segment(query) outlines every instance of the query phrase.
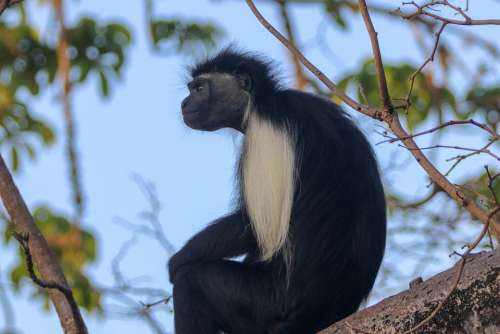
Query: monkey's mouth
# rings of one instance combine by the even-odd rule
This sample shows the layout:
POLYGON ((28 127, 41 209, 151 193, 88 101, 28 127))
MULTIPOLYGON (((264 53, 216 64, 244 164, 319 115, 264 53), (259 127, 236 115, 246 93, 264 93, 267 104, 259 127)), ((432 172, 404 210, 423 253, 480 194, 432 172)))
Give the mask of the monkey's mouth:
POLYGON ((182 114, 184 123, 189 126, 193 126, 199 122, 200 120, 200 116, 201 114, 199 110, 194 110, 184 111, 183 109, 182 114))
POLYGON ((200 113, 199 110, 182 110, 182 113, 183 117, 192 117, 198 115, 200 113))

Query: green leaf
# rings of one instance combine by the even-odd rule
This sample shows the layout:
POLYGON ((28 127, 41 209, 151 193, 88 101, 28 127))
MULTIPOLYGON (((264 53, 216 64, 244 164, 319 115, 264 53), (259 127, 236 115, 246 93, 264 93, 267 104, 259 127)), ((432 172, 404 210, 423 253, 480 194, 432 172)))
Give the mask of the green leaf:
POLYGON ((18 153, 16 147, 11 147, 10 153, 11 159, 11 167, 14 172, 18 171, 19 167, 19 160, 18 153))
POLYGON ((103 97, 108 97, 109 95, 109 85, 108 80, 105 73, 103 71, 99 71, 100 85, 101 89, 101 93, 103 97))
POLYGON ((178 18, 173 18, 169 19, 161 19, 150 22, 150 28, 153 45, 159 50, 164 52, 171 53, 175 51, 187 54, 191 54, 200 51, 200 48, 210 48, 216 45, 217 40, 221 39, 224 34, 221 28, 211 23, 203 23, 192 21, 188 21, 178 18))
MULTIPOLYGON (((92 233, 73 223, 69 219, 62 215, 54 212, 48 207, 42 206, 37 208, 33 212, 33 216, 37 225, 40 229, 57 258, 73 291, 76 300, 79 305, 90 312, 102 312, 100 292, 93 285, 89 277, 84 273, 87 265, 94 262, 96 258, 96 239, 92 233)), ((17 263, 14 266, 10 272, 10 277, 13 285, 16 289, 20 289, 22 280, 31 281, 27 272, 23 251, 19 248, 17 263)), ((43 300, 43 305, 47 305, 49 300, 45 290, 41 289, 36 289, 32 297, 43 300)), ((12 237, 7 235, 7 231, 4 239, 8 240, 12 237)))

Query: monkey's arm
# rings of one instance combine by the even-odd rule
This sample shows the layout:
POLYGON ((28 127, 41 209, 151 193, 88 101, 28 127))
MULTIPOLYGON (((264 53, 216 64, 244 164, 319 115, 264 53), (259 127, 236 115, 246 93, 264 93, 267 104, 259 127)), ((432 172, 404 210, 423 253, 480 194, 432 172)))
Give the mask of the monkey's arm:
POLYGON ((238 256, 256 250, 257 244, 247 217, 240 209, 230 215, 220 218, 208 226, 203 230, 191 238, 182 249, 172 256, 169 262, 169 269, 170 281, 172 282, 179 268, 189 263, 207 261, 238 256))

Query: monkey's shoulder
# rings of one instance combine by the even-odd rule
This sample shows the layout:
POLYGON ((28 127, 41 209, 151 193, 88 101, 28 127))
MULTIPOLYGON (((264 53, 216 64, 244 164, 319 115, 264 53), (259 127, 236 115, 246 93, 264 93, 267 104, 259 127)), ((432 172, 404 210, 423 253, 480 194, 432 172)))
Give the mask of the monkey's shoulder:
POLYGON ((292 89, 281 90, 277 95, 277 108, 282 114, 282 116, 299 126, 309 129, 311 131, 318 131, 324 134, 331 134, 332 132, 343 133, 350 137, 351 135, 358 136, 361 134, 349 116, 341 107, 324 97, 313 94, 292 89))

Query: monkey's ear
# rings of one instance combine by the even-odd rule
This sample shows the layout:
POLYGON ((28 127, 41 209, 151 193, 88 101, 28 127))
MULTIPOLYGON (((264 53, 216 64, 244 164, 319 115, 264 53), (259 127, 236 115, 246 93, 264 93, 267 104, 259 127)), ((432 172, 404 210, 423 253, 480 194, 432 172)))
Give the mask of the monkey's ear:
POLYGON ((252 82, 251 77, 247 74, 241 73, 243 74, 237 74, 237 79, 240 86, 240 87, 246 91, 250 91, 252 87, 252 82))

